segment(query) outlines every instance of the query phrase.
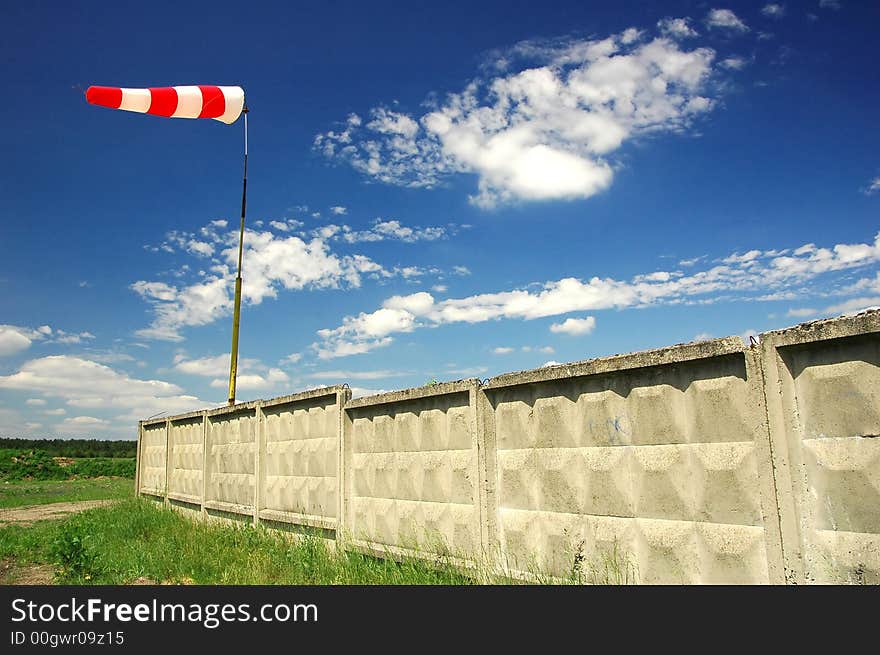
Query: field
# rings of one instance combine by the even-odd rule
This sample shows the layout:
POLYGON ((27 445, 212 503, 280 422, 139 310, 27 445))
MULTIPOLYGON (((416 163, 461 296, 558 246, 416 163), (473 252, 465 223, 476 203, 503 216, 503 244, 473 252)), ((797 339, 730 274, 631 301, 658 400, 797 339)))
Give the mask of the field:
POLYGON ((56 481, 27 481, 11 482, 7 481, 0 483, 0 509, 59 502, 87 501, 103 499, 121 499, 134 496, 134 480, 127 478, 111 478, 101 477, 94 479, 80 479, 56 481))

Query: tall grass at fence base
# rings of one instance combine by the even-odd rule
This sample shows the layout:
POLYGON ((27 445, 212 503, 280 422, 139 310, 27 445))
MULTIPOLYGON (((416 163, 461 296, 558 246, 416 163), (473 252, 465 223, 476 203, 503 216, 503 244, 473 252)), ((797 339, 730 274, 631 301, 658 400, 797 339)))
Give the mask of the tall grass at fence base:
POLYGON ((11 526, 0 528, 0 558, 12 558, 21 562, 52 563, 56 570, 56 582, 68 584, 128 584, 134 582, 201 584, 380 584, 403 585, 432 584, 625 584, 637 582, 637 573, 626 554, 617 549, 587 557, 581 551, 573 557, 573 570, 567 575, 551 575, 541 572, 534 562, 498 564, 498 558, 486 557, 484 562, 473 562, 440 548, 433 549, 434 555, 407 549, 369 553, 362 550, 341 548, 321 534, 291 533, 258 526, 220 521, 206 522, 195 520, 139 497, 74 515, 62 521, 39 523, 29 527, 11 526))

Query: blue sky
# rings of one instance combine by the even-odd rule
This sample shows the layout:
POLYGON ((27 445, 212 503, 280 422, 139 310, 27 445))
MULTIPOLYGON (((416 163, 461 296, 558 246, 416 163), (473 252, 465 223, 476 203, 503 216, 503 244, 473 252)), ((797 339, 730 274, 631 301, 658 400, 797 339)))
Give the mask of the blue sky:
POLYGON ((880 133, 876 3, 817 0, 808 2, 684 2, 204 3, 21 3, 3 8, 6 33, 0 47, 9 97, 2 107, 0 178, 4 255, 0 263, 0 435, 134 437, 137 419, 225 403, 241 173, 242 123, 157 118, 89 106, 82 95, 90 84, 135 87, 187 84, 243 85, 251 112, 248 210, 238 399, 269 397, 346 381, 360 394, 527 368, 726 335, 745 335, 880 304, 880 133))

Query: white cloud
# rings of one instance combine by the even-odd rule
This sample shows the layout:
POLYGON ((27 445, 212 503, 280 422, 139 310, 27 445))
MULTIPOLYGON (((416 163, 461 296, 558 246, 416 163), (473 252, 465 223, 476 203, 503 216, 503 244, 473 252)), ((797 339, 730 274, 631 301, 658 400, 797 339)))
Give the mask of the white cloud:
POLYGON ((847 314, 853 314, 870 309, 875 309, 880 308, 880 296, 874 297, 858 297, 828 306, 822 309, 808 308, 801 308, 791 309, 787 312, 787 316, 804 318, 824 316, 833 316, 847 314))
POLYGON ((869 184, 864 191, 866 195, 871 195, 880 192, 880 175, 871 180, 869 184))
POLYGON ((747 60, 741 57, 730 57, 721 61, 719 65, 730 70, 742 70, 748 64, 747 60))
POLYGON ((6 356, 14 354, 30 347, 32 343, 31 339, 26 336, 19 329, 14 326, 4 325, 0 327, 0 356, 6 356))
POLYGON ((302 358, 302 353, 291 353, 282 359, 279 363, 280 365, 291 364, 295 364, 299 362, 302 358))
POLYGON ((740 32, 745 32, 749 30, 748 26, 732 11, 728 9, 716 9, 711 9, 706 18, 706 22, 710 29, 717 28, 740 32))
MULTIPOLYGON (((342 131, 318 134, 314 147, 328 157, 346 161, 363 174, 386 183, 412 187, 435 187, 454 172, 476 174, 478 191, 470 200, 484 209, 506 202, 589 198, 610 186, 614 169, 608 158, 627 141, 640 135, 659 132, 680 132, 713 107, 713 100, 706 95, 715 52, 708 48, 685 50, 665 36, 646 41, 638 30, 631 29, 598 41, 570 41, 561 45, 519 44, 504 61, 520 56, 529 59, 518 71, 468 84, 462 92, 450 94, 443 104, 417 118, 382 108, 371 110, 371 120, 365 124, 356 116, 350 116, 342 131)), ((661 23, 661 29, 677 30, 681 37, 687 22, 661 23)))
POLYGON ((90 416, 77 416, 75 417, 67 418, 57 425, 57 430, 62 433, 87 434, 96 431, 105 431, 113 427, 110 421, 90 416))
POLYGON ((662 34, 669 37, 678 39, 698 37, 699 33, 691 27, 689 18, 663 18, 656 24, 662 34))
POLYGON ((46 399, 30 398, 25 401, 27 405, 32 406, 45 406, 47 403, 46 399))
POLYGON ((42 413, 49 416, 63 416, 68 412, 63 408, 55 408, 57 409, 45 410, 42 413))
POLYGON ((38 392, 46 396, 62 398, 69 407, 100 409, 123 413, 115 420, 127 422, 129 429, 135 421, 157 413, 173 414, 205 407, 210 404, 194 396, 186 395, 177 385, 159 380, 140 380, 101 364, 80 358, 62 355, 39 358, 25 362, 16 373, 0 377, 0 389, 38 392))
POLYGON ((511 347, 495 347, 492 352, 497 355, 502 355, 509 354, 515 351, 515 349, 511 347))
POLYGON ((432 291, 436 292, 437 293, 445 293, 448 289, 447 285, 437 284, 439 285, 436 285, 432 286, 432 291))
MULTIPOLYGON (((307 240, 295 235, 278 235, 268 231, 246 230, 243 257, 243 303, 259 304, 266 298, 275 298, 281 289, 290 290, 359 287, 364 276, 389 277, 395 275, 364 255, 340 255, 332 252, 326 238, 318 237, 307 240)), ((131 289, 152 305, 154 317, 149 327, 136 331, 137 336, 170 341, 182 341, 182 328, 209 324, 231 313, 234 283, 238 252, 238 232, 216 233, 213 223, 202 229, 219 252, 219 257, 197 282, 179 286, 160 281, 139 280, 131 285, 131 289)), ((168 239, 176 244, 186 243, 189 235, 173 232, 168 239)))
POLYGON ((94 335, 88 332, 72 333, 59 329, 53 329, 47 325, 34 328, 10 325, 0 325, 0 356, 7 356, 27 349, 36 341, 51 344, 77 344, 85 340, 95 339, 94 335))
POLYGON ((335 215, 343 215, 347 214, 347 208, 344 206, 330 206, 330 212, 335 215))
POLYGON ((761 11, 762 14, 768 17, 775 18, 781 18, 786 14, 785 6, 780 4, 774 3, 769 3, 762 8, 761 11))
POLYGON ((589 334, 595 329, 596 321, 594 317, 590 316, 582 319, 569 318, 561 323, 555 323, 550 326, 550 332, 557 333, 566 334, 574 336, 589 334))
POLYGON ((403 225, 397 220, 384 220, 377 218, 370 229, 361 231, 354 231, 347 225, 342 227, 341 238, 348 243, 371 242, 390 240, 397 240, 409 243, 414 243, 420 241, 431 241, 441 239, 447 236, 446 228, 440 227, 413 228, 403 225))
MULTIPOLYGON (((792 251, 779 249, 733 254, 710 268, 689 273, 656 271, 650 274, 636 275, 629 281, 593 277, 586 281, 574 278, 545 282, 535 291, 530 284, 525 288, 436 301, 427 293, 393 297, 378 311, 346 317, 338 328, 318 330, 321 341, 312 345, 322 359, 362 353, 391 344, 395 333, 452 323, 476 323, 505 318, 527 320, 579 312, 617 308, 644 307, 661 304, 705 303, 714 302, 726 294, 747 300, 766 300, 769 295, 793 291, 827 273, 859 268, 880 262, 880 232, 872 243, 837 244, 827 249, 808 243, 792 251)), ((555 332, 565 332, 590 325, 568 318, 564 323, 555 324, 555 332)))
MULTIPOLYGON (((271 368, 263 375, 254 373, 248 374, 238 374, 236 377, 236 388, 243 391, 250 390, 263 390, 275 388, 280 384, 289 382, 290 378, 285 372, 277 368, 271 368)), ((227 389, 229 384, 228 371, 226 378, 218 378, 211 381, 210 386, 213 388, 227 389)))

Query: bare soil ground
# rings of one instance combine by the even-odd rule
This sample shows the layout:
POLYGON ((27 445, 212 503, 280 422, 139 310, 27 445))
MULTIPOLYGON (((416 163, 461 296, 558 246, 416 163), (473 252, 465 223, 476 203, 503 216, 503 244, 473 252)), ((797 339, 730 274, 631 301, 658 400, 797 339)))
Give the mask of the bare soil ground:
POLYGON ((64 502, 4 509, 0 509, 0 526, 7 525, 29 525, 37 521, 59 519, 70 514, 112 503, 112 500, 93 500, 89 501, 64 502))
POLYGON ((0 561, 0 585, 47 585, 53 583, 54 575, 54 569, 51 565, 43 564, 17 565, 13 559, 0 561))

